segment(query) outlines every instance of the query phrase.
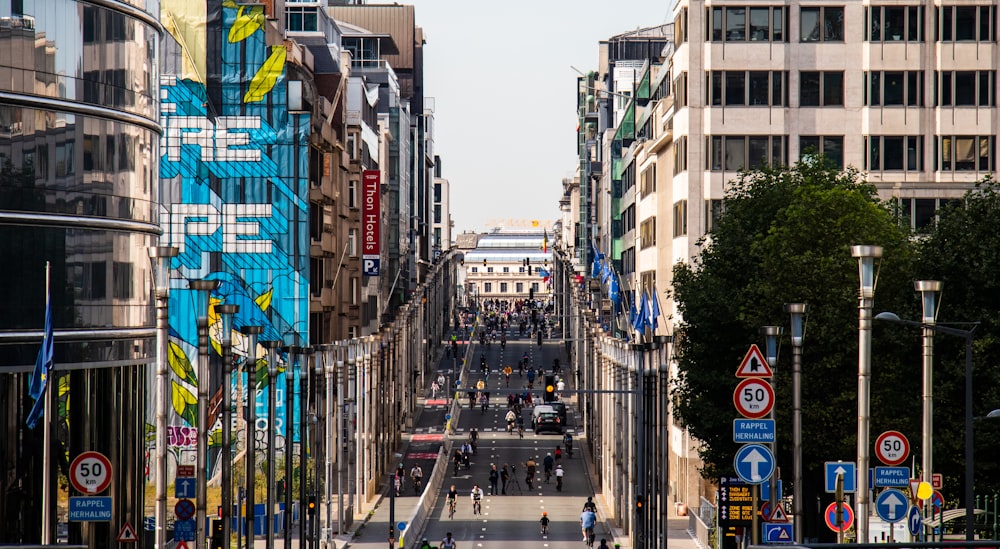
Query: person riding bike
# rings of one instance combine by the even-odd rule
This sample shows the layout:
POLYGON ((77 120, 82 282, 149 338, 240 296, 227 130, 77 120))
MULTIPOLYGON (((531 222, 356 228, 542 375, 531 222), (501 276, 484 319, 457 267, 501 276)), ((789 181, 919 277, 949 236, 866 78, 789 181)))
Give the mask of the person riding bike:
POLYGON ((557 491, 562 491, 563 479, 565 473, 561 464, 556 466, 554 473, 557 481, 557 491))
POLYGON ((599 546, 598 549, 612 549, 608 546, 607 542, 607 538, 602 538, 599 546))
POLYGON ((482 489, 476 484, 472 490, 470 494, 470 499, 472 500, 473 508, 473 515, 481 514, 481 501, 484 495, 482 489))
POLYGON ((413 480, 415 492, 418 494, 420 493, 422 486, 422 482, 423 472, 421 467, 416 463, 411 470, 410 475, 412 482, 413 480))
POLYGON ((554 466, 554 460, 551 453, 548 453, 543 460, 543 468, 545 476, 545 482, 548 483, 554 466))
POLYGON ((587 498, 587 501, 584 503, 582 511, 590 511, 596 513, 597 508, 595 503, 593 501, 593 496, 587 498))
POLYGON ((505 417, 507 425, 507 431, 512 432, 516 418, 516 416, 513 410, 508 410, 508 411, 505 417))
POLYGON ((450 515, 454 516, 453 515, 457 507, 458 493, 455 485, 451 485, 451 486, 446 496, 446 502, 450 510, 450 515))
POLYGON ((456 549, 456 542, 452 536, 452 532, 447 532, 446 537, 442 541, 440 545, 440 549, 456 549))
POLYGON ((547 535, 548 531, 548 527, 550 520, 547 515, 547 512, 543 512, 540 520, 539 521, 541 525, 541 535, 547 535))
POLYGON ((566 433, 563 438, 563 442, 566 448, 567 457, 572 458, 573 452, 573 439, 572 434, 566 433))
POLYGON ((596 514, 592 511, 586 510, 581 513, 580 518, 583 536, 583 540, 589 544, 592 544, 594 533, 594 529, 596 525, 596 514))

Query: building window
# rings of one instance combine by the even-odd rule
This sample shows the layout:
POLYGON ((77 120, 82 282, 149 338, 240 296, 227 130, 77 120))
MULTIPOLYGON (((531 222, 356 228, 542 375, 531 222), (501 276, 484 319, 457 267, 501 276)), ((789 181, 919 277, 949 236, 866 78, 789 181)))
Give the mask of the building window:
POLYGON ((351 294, 350 298, 351 300, 351 305, 358 305, 360 300, 359 289, 359 281, 358 277, 351 277, 351 294))
POLYGON ((438 183, 434 183, 434 202, 438 203, 442 203, 442 184, 438 183))
POLYGON ((640 196, 644 198, 650 194, 656 192, 656 164, 651 164, 647 169, 643 171, 640 177, 641 181, 640 186, 640 196))
POLYGON ((801 159, 813 154, 821 153, 828 159, 838 168, 843 168, 843 144, 844 140, 843 136, 800 136, 799 153, 801 159))
POLYGON ((478 267, 471 267, 471 272, 474 273, 478 273, 478 267))
POLYGON ((686 42, 687 42, 688 26, 688 8, 681 8, 673 21, 675 30, 674 42, 675 48, 686 42))
POLYGON ((687 200, 681 200, 673 204, 673 236, 676 237, 687 235, 687 200))
POLYGON ((787 164, 786 136, 707 136, 707 141, 709 169, 713 171, 738 171, 748 167, 752 169, 765 165, 787 164))
POLYGON ((923 27, 924 13, 923 6, 868 6, 866 10, 867 29, 866 40, 873 42, 895 42, 899 41, 916 42, 923 42, 923 27))
POLYGON ((801 7, 800 12, 800 42, 844 42, 844 7, 801 7))
POLYGON ((785 7, 777 6, 725 6, 708 9, 708 34, 713 42, 741 42, 750 41, 773 42, 782 42, 786 41, 785 29, 787 12, 785 7))
POLYGON ((873 71, 865 73, 865 79, 864 98, 866 106, 921 106, 923 102, 924 71, 873 71))
POLYGON ((940 71, 935 74, 935 104, 939 106, 979 106, 983 107, 995 105, 996 71, 940 71))
POLYGON ((938 7, 938 18, 936 22, 936 40, 944 42, 957 42, 964 41, 993 42, 995 38, 995 9, 993 5, 967 6, 944 6, 938 7))
POLYGON ((937 149, 936 153, 938 170, 943 171, 974 171, 985 172, 994 170, 994 136, 937 136, 935 141, 937 149))
POLYGON ((501 268, 503 273, 508 273, 510 272, 510 268, 506 266, 501 268))
POLYGON ((642 250, 656 245, 656 217, 655 216, 643 221, 640 225, 640 244, 642 250))
POLYGON ((113 291, 113 298, 120 299, 133 299, 133 265, 130 263, 117 261, 112 263, 113 291))
POLYGON ((804 107, 815 106, 844 106, 844 72, 820 72, 800 71, 800 106, 804 107))
POLYGON ((531 284, 531 290, 535 291, 533 292, 538 292, 540 288, 540 287, 538 282, 534 282, 532 283, 531 284))
POLYGON ((921 171, 923 167, 923 140, 922 136, 865 136, 867 154, 866 156, 865 169, 871 171, 921 171))
POLYGON ((492 273, 494 272, 494 268, 492 267, 487 267, 487 273, 492 273))
POLYGON ((525 271, 525 267, 519 267, 518 270, 519 273, 524 273, 525 271))
POLYGON ((674 175, 688 171, 688 165, 687 136, 680 136, 675 138, 673 151, 674 155, 674 175))
POLYGON ((674 79, 673 85, 675 96, 675 103, 678 107, 687 107, 688 76, 686 71, 680 73, 676 79, 674 79))
POLYGON ((711 71, 708 75, 709 81, 706 87, 707 96, 706 103, 715 106, 782 106, 787 105, 787 73, 782 71, 711 71))
POLYGON ((358 253, 358 230, 353 228, 348 230, 348 252, 350 257, 357 257, 358 253))
POLYGON ((487 293, 491 293, 492 291, 492 284, 493 283, 488 282, 484 283, 484 292, 487 293))
POLYGON ((707 199, 705 202, 705 221, 706 233, 712 232, 715 228, 724 211, 724 202, 720 199, 707 199))
POLYGON ((357 204, 357 181, 348 181, 348 207, 353 209, 358 207, 357 204))
POLYGON ((521 294, 519 293, 523 293, 523 283, 519 282, 515 284, 515 292, 521 294))
POLYGON ((297 6, 289 5, 285 7, 286 13, 287 31, 297 31, 314 32, 318 30, 318 18, 316 6, 297 6))
POLYGON ((501 282, 500 285, 500 293, 507 293, 508 289, 508 284, 505 282, 501 282))

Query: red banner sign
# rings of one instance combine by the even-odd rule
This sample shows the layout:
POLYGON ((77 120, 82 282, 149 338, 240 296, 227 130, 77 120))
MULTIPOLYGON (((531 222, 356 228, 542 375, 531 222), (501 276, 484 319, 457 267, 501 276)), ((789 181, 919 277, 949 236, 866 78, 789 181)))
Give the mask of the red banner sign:
POLYGON ((364 170, 362 180, 362 266, 363 274, 367 276, 378 276, 380 272, 380 172, 376 170, 364 170))

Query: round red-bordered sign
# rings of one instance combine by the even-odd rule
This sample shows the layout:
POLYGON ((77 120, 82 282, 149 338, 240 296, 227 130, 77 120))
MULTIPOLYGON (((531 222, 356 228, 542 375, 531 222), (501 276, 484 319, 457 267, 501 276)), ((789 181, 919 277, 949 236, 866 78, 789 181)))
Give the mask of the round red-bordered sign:
POLYGON ((112 468, 109 459, 101 453, 92 451, 86 451, 77 456, 71 463, 69 479, 73 487, 78 491, 84 494, 96 494, 102 492, 110 487, 112 479, 112 468))
POLYGON ((875 451, 876 457, 886 465, 893 466, 901 464, 909 457, 910 447, 907 438, 901 433, 897 431, 887 431, 878 436, 875 446, 875 451))
POLYGON ((733 402, 738 412, 746 418, 755 419, 763 417, 769 414, 773 407, 775 398, 771 385, 766 380, 757 378, 749 378, 742 381, 737 387, 733 395, 733 402))
POLYGON ((841 525, 839 529, 836 524, 837 514, 837 503, 833 502, 827 507, 824 514, 825 521, 828 528, 835 532, 839 531, 844 532, 852 527, 854 520, 854 513, 852 508, 845 503, 841 507, 842 510, 841 525))

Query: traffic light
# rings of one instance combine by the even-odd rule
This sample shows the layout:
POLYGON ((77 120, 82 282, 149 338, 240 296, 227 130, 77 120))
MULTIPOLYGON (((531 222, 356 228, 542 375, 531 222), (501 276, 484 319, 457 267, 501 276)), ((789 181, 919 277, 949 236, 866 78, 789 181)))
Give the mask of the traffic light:
POLYGON ((486 267, 487 265, 487 261, 484 257, 483 262, 483 266, 486 267))
POLYGON ((316 496, 310 495, 307 500, 307 511, 309 515, 316 515, 316 496))
POLYGON ((643 510, 644 504, 644 496, 642 495, 637 495, 636 498, 636 512, 641 514, 643 510))
POLYGON ((545 375, 545 383, 543 399, 544 402, 551 402, 555 401, 555 375, 545 375))
POLYGON ((529 299, 532 300, 534 299, 534 291, 533 286, 531 287, 529 287, 529 299))

